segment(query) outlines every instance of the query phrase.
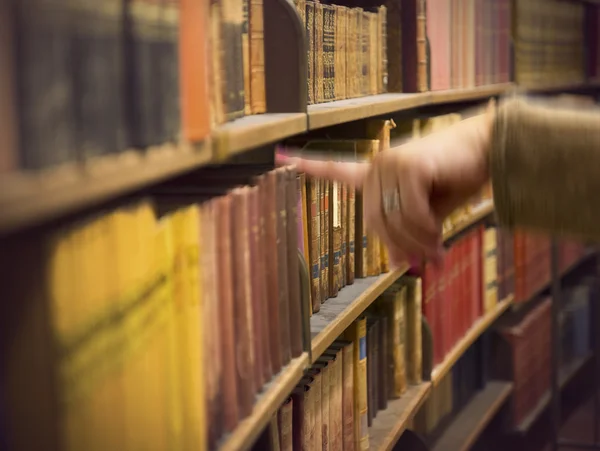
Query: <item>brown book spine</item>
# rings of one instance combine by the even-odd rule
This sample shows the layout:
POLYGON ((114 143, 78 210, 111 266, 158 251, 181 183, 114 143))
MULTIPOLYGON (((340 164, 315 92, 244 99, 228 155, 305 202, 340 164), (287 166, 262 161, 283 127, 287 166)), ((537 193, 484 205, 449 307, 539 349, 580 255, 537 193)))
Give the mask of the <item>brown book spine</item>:
POLYGON ((326 259, 328 254, 327 249, 327 236, 328 234, 327 223, 325 219, 325 205, 326 183, 324 180, 319 179, 317 182, 319 186, 319 199, 318 197, 319 213, 320 239, 320 282, 321 300, 322 304, 328 297, 327 284, 327 268, 326 259))
POLYGON ((335 21, 335 54, 334 67, 335 73, 334 77, 335 91, 335 100, 342 100, 346 98, 346 82, 347 78, 346 69, 346 39, 347 7, 335 5, 334 7, 335 21))
POLYGON ((293 408, 292 419, 293 443, 292 450, 299 450, 303 451, 308 449, 305 445, 305 437, 304 433, 306 420, 305 413, 305 405, 306 396, 305 394, 309 387, 302 386, 292 390, 292 402, 293 408))
POLYGON ((237 425, 240 414, 238 404, 238 389, 236 376, 236 354, 234 301, 232 265, 232 205, 231 196, 221 196, 216 203, 216 211, 218 250, 216 257, 217 261, 219 277, 218 282, 221 343, 221 354, 223 361, 223 388, 222 392, 223 428, 225 433, 233 431, 237 425))
POLYGON ((323 61, 323 101, 327 102, 335 100, 336 96, 335 87, 335 66, 336 44, 336 29, 335 18, 336 20, 335 10, 333 5, 326 4, 322 6, 323 10, 323 39, 322 43, 323 61))
POLYGON ((266 113, 265 66, 265 45, 264 41, 263 4, 263 0, 249 0, 250 4, 249 28, 250 52, 250 88, 247 94, 250 98, 251 113, 254 114, 266 113))
POLYGON ((273 170, 266 174, 264 197, 262 205, 265 222, 265 229, 266 237, 265 252, 268 306, 269 327, 271 335, 269 341, 270 353, 272 368, 274 374, 278 373, 281 369, 283 365, 283 360, 282 343, 280 339, 281 329, 281 325, 287 323, 281 323, 279 280, 280 270, 279 260, 280 256, 280 251, 274 252, 273 249, 278 249, 278 233, 279 219, 277 175, 273 170))
POLYGON ((306 18, 306 38, 308 50, 307 63, 307 87, 308 105, 316 103, 315 86, 315 69, 316 65, 315 56, 315 4, 313 1, 307 0, 305 12, 306 18))
POLYGON ((342 238, 341 221, 341 207, 340 184, 336 182, 330 182, 330 197, 329 220, 331 226, 330 246, 330 297, 336 297, 341 287, 341 242, 342 238))
POLYGON ((354 365, 354 343, 352 342, 343 348, 342 363, 343 361, 342 378, 342 382, 343 388, 342 392, 343 432, 343 451, 354 451, 355 447, 354 416, 354 375, 353 371, 354 365))
POLYGON ((417 36, 416 38, 417 42, 417 74, 418 92, 425 92, 429 90, 428 71, 427 46, 426 23, 426 0, 416 0, 417 4, 417 24, 416 28, 417 36))
MULTIPOLYGON (((215 127, 225 122, 225 107, 223 94, 225 70, 224 67, 223 41, 221 13, 222 5, 216 1, 210 3, 209 22, 210 29, 208 46, 209 50, 209 64, 205 64, 208 68, 208 91, 210 103, 209 111, 210 115, 210 124, 211 128, 215 127)), ((185 114, 185 109, 188 105, 184 105, 184 109, 183 114, 185 114)), ((192 25, 197 28, 197 22, 192 25)), ((194 45, 198 42, 196 39, 194 45)), ((189 96, 185 98, 194 98, 189 96)))
POLYGON ((276 205, 277 211, 277 244, 278 276, 280 324, 279 336, 280 336, 282 359, 282 364, 285 365, 291 360, 290 333, 289 326, 290 322, 289 305, 288 263, 287 211, 287 174, 285 168, 280 168, 274 171, 277 175, 276 205))
MULTIPOLYGON (((294 445, 294 449, 300 449, 303 451, 310 451, 313 449, 315 436, 314 435, 315 428, 314 407, 314 395, 313 378, 309 376, 305 376, 301 381, 297 389, 292 392, 294 393, 298 390, 303 397, 303 407, 300 432, 302 436, 301 448, 297 448, 296 443, 294 445)), ((296 416, 296 412, 294 412, 294 417, 296 416)))
POLYGON ((421 326, 422 304, 422 282, 420 278, 414 277, 405 278, 408 283, 408 287, 406 295, 406 324, 407 336, 406 341, 407 351, 407 377, 410 384, 418 384, 422 382, 422 330, 421 326))
POLYGON ((322 432, 323 426, 322 411, 323 392, 322 387, 323 379, 321 370, 317 368, 311 368, 308 373, 313 379, 312 385, 314 408, 314 433, 312 437, 312 443, 311 450, 322 451, 322 432))
POLYGON ((388 61, 387 57, 388 53, 387 46, 388 39, 387 34, 387 9, 385 5, 381 5, 378 10, 378 17, 379 27, 378 32, 380 35, 380 57, 379 86, 379 93, 385 93, 388 89, 388 61))
POLYGON ((347 219, 348 221, 346 229, 347 233, 347 240, 348 246, 346 267, 347 275, 347 281, 348 285, 353 284, 355 278, 357 261, 356 260, 356 249, 361 249, 361 245, 362 241, 357 245, 356 240, 356 210, 357 206, 356 197, 356 191, 354 187, 349 186, 347 187, 348 193, 347 219))
POLYGON ((387 370, 388 366, 388 356, 387 352, 388 348, 388 319, 385 315, 379 318, 379 334, 378 363, 377 374, 378 378, 377 405, 379 410, 384 410, 387 408, 388 392, 388 380, 387 376, 388 374, 387 370))
POLYGON ((320 223, 320 217, 319 208, 320 202, 319 198, 320 194, 319 185, 319 180, 310 177, 307 181, 307 209, 309 213, 309 230, 310 252, 310 259, 309 263, 310 267, 311 285, 311 296, 313 309, 313 313, 320 311, 321 300, 320 265, 321 258, 320 223))
POLYGON ((370 41, 369 14, 365 11, 361 10, 358 15, 360 25, 359 29, 360 43, 360 60, 361 64, 360 83, 360 95, 363 96, 369 95, 370 91, 370 53, 371 55, 370 41))
POLYGON ((249 241, 247 228, 248 220, 248 190, 240 187, 232 192, 232 197, 233 224, 247 225, 242 227, 234 227, 232 236, 233 252, 235 312, 236 348, 237 360, 238 364, 237 371, 240 413, 242 418, 248 416, 252 410, 256 388, 256 382, 253 369, 255 359, 254 354, 252 330, 252 304, 250 282, 250 276, 249 241))
POLYGON ((324 451, 329 451, 330 435, 330 407, 331 403, 330 380, 332 372, 329 362, 321 363, 320 365, 322 381, 321 390, 321 411, 322 409, 321 418, 322 422, 321 435, 321 449, 324 451))
POLYGON ((220 0, 222 17, 222 23, 221 27, 222 37, 222 44, 224 47, 224 73, 221 79, 223 83, 222 93, 226 119, 230 121, 243 116, 245 108, 244 69, 243 31, 244 25, 244 3, 249 0, 220 0))
POLYGON ((343 352, 339 349, 332 352, 335 357, 330 364, 330 383, 329 390, 330 394, 329 419, 329 449, 332 451, 338 451, 343 450, 343 427, 342 390, 343 352))
POLYGON ((249 116, 252 112, 251 107, 251 89, 250 85, 251 81, 250 43, 249 34, 250 21, 249 17, 250 13, 250 0, 242 0, 243 9, 242 26, 241 38, 242 42, 243 66, 244 96, 244 114, 249 116))
POLYGON ((288 299, 290 347, 292 359, 298 357, 303 353, 302 327, 302 314, 300 294, 300 277, 298 261, 298 227, 297 194, 298 190, 297 183, 297 171, 293 168, 289 167, 285 169, 287 178, 286 188, 287 194, 286 210, 287 246, 288 290, 289 294, 288 299))
POLYGON ((262 367, 263 375, 263 380, 270 381, 274 373, 270 345, 271 338, 276 332, 270 322, 269 312, 270 304, 268 293, 268 281, 266 272, 267 264, 266 250, 267 248, 267 222, 264 203, 267 191, 267 180, 265 174, 256 178, 257 194, 256 207, 258 214, 258 228, 256 236, 256 258, 254 261, 258 269, 257 280, 257 292, 260 299, 260 314, 262 319, 261 336, 263 363, 262 367))
POLYGON ((348 220, 347 218, 348 214, 348 188, 346 184, 340 184, 341 196, 341 211, 340 238, 341 242, 340 253, 340 288, 345 287, 348 283, 347 265, 348 255, 348 232, 347 228, 348 220))
POLYGON ((368 20, 369 56, 369 94, 374 95, 379 92, 379 86, 380 60, 381 50, 379 45, 380 39, 380 35, 378 31, 378 14, 367 11, 366 16, 368 20))
POLYGON ((262 274, 262 268, 258 267, 259 259, 258 257, 260 244, 259 223, 259 214, 258 189, 255 185, 254 187, 248 187, 248 217, 249 221, 247 227, 249 236, 250 286, 250 297, 252 304, 253 340, 254 356, 254 376, 256 383, 257 389, 261 390, 263 386, 267 381, 264 374, 263 335, 265 329, 263 325, 263 311, 262 304, 264 299, 260 290, 260 278, 262 274))
POLYGON ((318 2, 314 2, 314 61, 314 82, 315 86, 314 91, 315 98, 315 103, 321 103, 325 101, 324 88, 324 52, 323 46, 324 24, 323 20, 324 10, 324 5, 318 2))
POLYGON ((377 332, 376 327, 377 323, 370 316, 367 321, 367 403, 367 423, 368 427, 371 427, 373 418, 376 411, 376 401, 375 397, 376 389, 376 352, 377 332))

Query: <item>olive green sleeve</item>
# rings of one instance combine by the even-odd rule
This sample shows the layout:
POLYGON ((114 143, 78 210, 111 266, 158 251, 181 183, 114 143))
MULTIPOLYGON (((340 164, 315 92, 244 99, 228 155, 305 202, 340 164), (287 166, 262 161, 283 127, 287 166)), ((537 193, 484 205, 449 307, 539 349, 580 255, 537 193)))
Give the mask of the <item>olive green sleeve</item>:
POLYGON ((523 227, 585 238, 600 239, 600 115, 595 109, 573 110, 561 109, 515 96, 503 102, 498 107, 492 129, 490 152, 490 173, 493 187, 495 207, 500 224, 510 227, 523 227))

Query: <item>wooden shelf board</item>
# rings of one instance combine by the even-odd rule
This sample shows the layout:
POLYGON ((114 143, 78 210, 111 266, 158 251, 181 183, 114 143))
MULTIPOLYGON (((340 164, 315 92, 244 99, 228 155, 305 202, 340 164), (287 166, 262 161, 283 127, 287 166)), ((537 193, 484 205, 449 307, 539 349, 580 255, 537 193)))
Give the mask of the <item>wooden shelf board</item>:
POLYGON ((92 206, 151 184, 156 183, 208 163, 212 157, 210 143, 206 142, 191 148, 181 149, 174 146, 166 146, 143 153, 132 151, 113 156, 102 157, 84 164, 67 166, 28 174, 23 173, 3 176, 0 180, 0 235, 47 220, 51 220, 81 208, 92 206))
POLYGON ((310 320, 312 343, 312 356, 313 362, 324 352, 329 345, 343 333, 352 322, 362 314, 366 308, 394 282, 409 270, 408 265, 376 277, 371 277, 355 280, 354 284, 345 287, 339 292, 337 297, 327 299, 321 306, 320 311, 313 314, 310 320))
POLYGON ((279 114, 263 114, 247 116, 220 126, 213 134, 216 159, 223 159, 250 149, 277 142, 285 138, 304 133, 307 129, 307 119, 305 113, 283 113, 279 114))
POLYGON ((513 389, 513 384, 509 382, 497 381, 489 381, 485 388, 476 394, 469 403, 456 416, 433 446, 433 451, 468 451, 474 444, 477 439, 485 429, 510 395, 513 389))
POLYGON ((494 209, 493 201, 486 201, 477 206, 472 209, 471 215, 451 230, 445 233, 443 237, 444 241, 448 240, 452 238, 460 233, 469 227, 479 222, 488 216, 493 213, 494 209))
POLYGON ((429 395, 431 390, 431 383, 425 382, 421 384, 410 386, 405 394, 400 399, 388 401, 388 405, 387 409, 378 412, 369 430, 369 449, 379 451, 390 451, 399 440, 407 425, 422 405, 429 395))
MULTIPOLYGON (((568 364, 559 369, 559 388, 562 390, 579 372, 592 358, 594 354, 590 353, 589 355, 577 358, 568 364)), ((549 405, 551 400, 551 396, 550 391, 547 391, 525 419, 515 428, 515 432, 523 434, 527 433, 535 422, 549 405)))
POLYGON ((489 328, 492 323, 506 311, 513 301, 513 295, 499 302, 493 310, 476 321, 467 332, 455 345, 451 351, 447 354, 442 363, 438 364, 433 370, 431 376, 433 385, 436 387, 443 378, 452 368, 457 361, 472 344, 489 328))
POLYGON ((309 363, 308 353, 304 353, 299 357, 293 360, 276 376, 266 386, 263 391, 258 397, 251 415, 242 421, 232 433, 225 437, 218 448, 221 451, 238 451, 250 449, 261 433, 266 426, 293 389, 301 379, 309 363))
POLYGON ((448 103, 482 99, 489 97, 496 96, 504 93, 515 86, 514 83, 500 83, 502 84, 497 84, 460 89, 455 89, 440 91, 432 91, 430 103, 434 105, 448 103))
POLYGON ((413 94, 401 93, 389 93, 318 104, 308 106, 308 126, 310 130, 321 128, 362 119, 409 109, 429 104, 430 92, 413 94))

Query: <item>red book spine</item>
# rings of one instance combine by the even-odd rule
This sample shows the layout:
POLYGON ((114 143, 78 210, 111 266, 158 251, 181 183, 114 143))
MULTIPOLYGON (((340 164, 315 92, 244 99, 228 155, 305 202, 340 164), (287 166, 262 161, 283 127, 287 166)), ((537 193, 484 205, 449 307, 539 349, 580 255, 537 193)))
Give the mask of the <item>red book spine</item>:
POLYGON ((422 285, 423 297, 422 312, 426 319, 430 327, 433 339, 433 360, 434 364, 439 363, 439 355, 438 351, 439 343, 438 331, 436 327, 437 323, 435 316, 434 291, 435 287, 433 281, 433 268, 431 264, 427 263, 424 269, 424 275, 422 285))

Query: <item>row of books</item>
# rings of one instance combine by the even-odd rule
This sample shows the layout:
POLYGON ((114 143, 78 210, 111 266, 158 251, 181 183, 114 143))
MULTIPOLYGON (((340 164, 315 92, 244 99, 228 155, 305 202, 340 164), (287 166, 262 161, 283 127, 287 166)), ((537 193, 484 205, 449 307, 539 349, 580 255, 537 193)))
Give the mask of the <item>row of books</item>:
POLYGON ((63 226, 47 238, 45 263, 47 301, 59 357, 53 364, 64 410, 60 423, 67 449, 79 449, 88 443, 101 441, 108 448, 129 449, 153 436, 162 449, 180 448, 199 449, 213 448, 220 438, 251 413, 258 393, 269 380, 303 351, 303 308, 301 304, 296 209, 299 193, 297 174, 291 167, 259 172, 256 167, 237 168, 234 175, 230 169, 207 168, 200 181, 189 184, 188 178, 156 188, 151 198, 63 226), (99 434, 96 425, 103 424, 106 430, 131 431, 126 434, 99 434), (107 414, 108 399, 118 399, 107 414), (127 409, 114 408, 127 403, 127 409))
POLYGON ((584 5, 580 3, 563 2, 559 0, 520 0, 515 2, 513 36, 514 45, 515 81, 525 86, 584 82, 586 75, 586 44, 589 44, 585 31, 584 5))
MULTIPOLYGON (((430 263, 426 263, 423 278, 423 314, 427 319, 433 338, 433 365, 439 364, 465 334, 477 319, 494 308, 497 302, 495 253, 492 236, 489 252, 484 252, 482 244, 483 238, 483 226, 479 226, 463 235, 446 250, 442 267, 437 267, 430 263)), ((486 238, 494 233, 492 229, 486 233, 486 238)))
POLYGON ((511 56, 510 49, 511 27, 511 0, 484 0, 468 1, 446 0, 428 0, 426 7, 427 35, 430 48, 429 70, 431 91, 457 88, 469 88, 477 86, 508 82, 511 80, 511 56))
POLYGON ((282 450, 352 450, 369 449, 369 428, 378 412, 387 408, 388 400, 399 399, 406 391, 408 385, 421 383, 421 354, 420 279, 415 277, 404 277, 385 292, 363 316, 355 321, 314 363, 301 381, 281 407, 254 447, 258 451, 278 449, 282 450))
MULTIPOLYGON (((544 234, 520 231, 511 233, 500 229, 498 236, 497 248, 498 280, 499 297, 503 298, 514 293, 514 301, 518 303, 528 301, 538 292, 549 285, 551 278, 551 238, 544 234)), ((572 240, 561 240, 558 244, 558 267, 562 273, 586 255, 586 247, 583 243, 572 240)))
POLYGON ((328 4, 310 0, 296 0, 295 4, 305 30, 308 68, 307 79, 308 104, 320 103, 387 92, 387 10, 385 6, 374 7, 372 12, 358 7, 352 8, 340 5, 328 4))

